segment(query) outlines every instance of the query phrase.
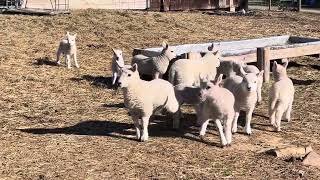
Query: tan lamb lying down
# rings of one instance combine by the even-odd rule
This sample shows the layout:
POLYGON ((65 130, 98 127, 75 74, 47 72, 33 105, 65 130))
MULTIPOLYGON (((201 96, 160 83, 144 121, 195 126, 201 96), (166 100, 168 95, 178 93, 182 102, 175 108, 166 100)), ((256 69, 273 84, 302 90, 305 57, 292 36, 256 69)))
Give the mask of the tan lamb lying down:
POLYGON ((134 64, 136 63, 139 67, 139 74, 142 75, 152 75, 154 79, 156 79, 161 78, 164 73, 166 72, 170 62, 172 59, 176 58, 176 55, 175 48, 169 46, 167 43, 163 42, 162 47, 163 45, 163 49, 160 55, 154 57, 150 57, 139 54, 140 55, 135 55, 132 59, 132 63, 130 64, 134 64))
POLYGON ((276 61, 273 64, 272 71, 274 82, 271 88, 270 87, 269 98, 269 113, 270 123, 275 127, 277 131, 281 131, 280 123, 283 116, 284 114, 284 118, 290 122, 291 118, 292 104, 293 104, 294 96, 294 92, 295 92, 293 84, 290 78, 288 78, 286 69, 288 65, 288 62, 285 62, 284 66, 280 65, 278 65, 276 61))
POLYGON ((212 45, 208 47, 209 52, 207 52, 200 60, 181 59, 174 62, 169 71, 169 82, 170 82, 174 85, 180 84, 184 84, 190 86, 199 86, 200 84, 200 76, 203 77, 208 77, 212 80, 214 80, 216 75, 217 70, 217 66, 218 68, 220 64, 220 53, 219 51, 214 49, 214 45, 212 43, 212 45))
POLYGON ((202 103, 201 103, 199 115, 201 120, 201 124, 200 136, 202 137, 205 135, 207 126, 209 122, 209 120, 213 120, 218 128, 221 144, 223 147, 231 144, 232 140, 232 124, 235 114, 234 108, 235 100, 234 95, 227 89, 219 86, 222 80, 223 75, 220 74, 216 82, 212 83, 202 83, 202 89, 200 95, 202 103))
POLYGON ((78 34, 70 35, 69 31, 68 33, 67 31, 66 38, 61 41, 58 48, 57 53, 57 64, 60 65, 60 57, 62 53, 65 56, 67 68, 70 69, 71 67, 71 59, 73 59, 76 67, 78 68, 80 67, 77 61, 77 54, 76 39, 76 35, 78 34))
POLYGON ((235 98, 235 115, 233 123, 232 130, 233 133, 237 132, 237 123, 240 111, 241 110, 245 111, 246 113, 246 120, 245 131, 249 136, 252 132, 251 127, 250 122, 251 124, 252 115, 253 111, 255 108, 257 100, 257 92, 258 80, 260 76, 262 76, 263 72, 264 71, 262 71, 258 73, 246 73, 243 69, 242 67, 240 68, 241 72, 241 76, 235 75, 225 79, 223 86, 232 92, 235 98))
MULTIPOLYGON (((123 68, 121 75, 117 84, 122 88, 124 97, 124 105, 128 108, 134 122, 135 127, 136 131, 136 137, 142 141, 148 141, 148 128, 150 116, 157 110, 164 108, 168 111, 172 113, 177 113, 179 106, 179 104, 176 98, 173 86, 167 81, 161 79, 157 79, 150 81, 145 81, 140 79, 137 64, 133 64, 131 69, 123 68)), ((174 121, 174 126, 176 124, 174 121)))

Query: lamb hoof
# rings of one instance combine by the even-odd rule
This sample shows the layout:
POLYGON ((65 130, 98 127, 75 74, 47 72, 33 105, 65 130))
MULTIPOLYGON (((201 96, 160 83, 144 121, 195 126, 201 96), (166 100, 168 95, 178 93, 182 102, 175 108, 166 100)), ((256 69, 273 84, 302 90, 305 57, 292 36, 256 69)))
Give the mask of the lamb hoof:
POLYGON ((148 137, 142 136, 140 139, 141 142, 145 142, 148 141, 148 137))
POLYGON ((200 140, 205 141, 205 136, 203 135, 199 135, 200 140))
POLYGON ((60 62, 56 62, 56 65, 59 66, 62 64, 60 62))
POLYGON ((247 132, 246 134, 249 136, 251 136, 251 132, 249 133, 247 132))

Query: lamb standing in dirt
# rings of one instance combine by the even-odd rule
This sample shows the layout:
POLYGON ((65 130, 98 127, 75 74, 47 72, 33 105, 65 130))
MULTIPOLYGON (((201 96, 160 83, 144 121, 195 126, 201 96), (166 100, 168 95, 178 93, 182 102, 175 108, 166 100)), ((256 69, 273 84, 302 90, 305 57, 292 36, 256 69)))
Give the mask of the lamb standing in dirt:
POLYGON ((285 118, 289 123, 291 119, 292 103, 293 105, 294 96, 294 92, 295 92, 293 84, 290 78, 288 78, 286 69, 288 65, 288 62, 285 62, 284 66, 278 65, 276 61, 275 61, 272 68, 272 72, 274 80, 274 82, 271 88, 270 87, 269 98, 269 113, 270 123, 275 127, 277 131, 281 131, 280 123, 283 116, 283 114, 285 118))
POLYGON ((118 77, 120 77, 121 73, 123 68, 127 68, 127 69, 131 67, 131 65, 125 65, 124 62, 122 50, 116 49, 112 49, 114 53, 113 55, 112 62, 112 85, 114 85, 118 77))
POLYGON ((251 127, 250 122, 251 124, 252 114, 254 109, 257 101, 257 85, 259 76, 262 76, 263 72, 263 69, 261 72, 257 73, 246 73, 243 69, 242 67, 240 68, 241 76, 235 75, 225 79, 223 86, 232 92, 235 98, 235 116, 233 121, 232 130, 233 133, 237 132, 237 123, 240 111, 241 110, 245 111, 246 113, 246 120, 245 131, 249 136, 252 132, 251 127))
POLYGON ((167 43, 163 42, 162 47, 163 45, 163 49, 160 55, 154 57, 150 57, 139 54, 140 55, 135 55, 132 59, 132 64, 136 63, 139 67, 139 73, 142 75, 152 75, 154 79, 156 79, 161 78, 164 73, 166 72, 169 65, 169 62, 176 57, 176 53, 174 48, 169 46, 167 43))
POLYGON ((67 68, 70 69, 71 67, 71 58, 73 59, 76 67, 78 68, 80 67, 77 61, 77 55, 76 38, 77 34, 72 35, 71 36, 69 32, 67 32, 66 37, 66 38, 61 41, 58 48, 57 55, 57 64, 60 65, 60 58, 61 54, 64 54, 66 61, 67 68))
MULTIPOLYGON (((128 108, 134 122, 136 130, 136 137, 142 141, 148 141, 148 131, 149 119, 152 114, 157 110, 164 108, 168 111, 172 113, 177 113, 179 106, 179 104, 175 96, 174 89, 172 85, 167 81, 161 79, 157 79, 150 81, 145 81, 140 79, 137 64, 133 64, 132 68, 128 69, 124 68, 119 79, 118 84, 122 88, 124 96, 124 105, 128 108), (142 135, 140 134, 142 130, 142 135), (141 117, 141 121, 139 120, 141 117)), ((174 124, 174 128, 176 128, 175 123, 174 124)))
POLYGON ((202 89, 200 95, 202 103, 200 111, 201 117, 201 124, 200 136, 202 137, 206 134, 206 129, 210 119, 215 120, 219 133, 221 144, 223 146, 230 145, 232 141, 232 134, 231 130, 232 128, 232 124, 235 114, 234 108, 235 100, 234 95, 227 89, 219 86, 222 80, 222 74, 220 74, 216 82, 212 83, 208 83, 204 85, 202 85, 202 89))
POLYGON ((192 61, 188 59, 181 59, 176 61, 171 67, 169 71, 169 83, 170 81, 173 85, 182 84, 183 84, 191 86, 199 86, 200 84, 200 76, 205 77, 210 77, 211 80, 215 79, 217 66, 218 68, 220 64, 220 53, 218 50, 214 51, 214 46, 212 43, 212 45, 208 47, 209 52, 208 52, 199 60, 192 61))

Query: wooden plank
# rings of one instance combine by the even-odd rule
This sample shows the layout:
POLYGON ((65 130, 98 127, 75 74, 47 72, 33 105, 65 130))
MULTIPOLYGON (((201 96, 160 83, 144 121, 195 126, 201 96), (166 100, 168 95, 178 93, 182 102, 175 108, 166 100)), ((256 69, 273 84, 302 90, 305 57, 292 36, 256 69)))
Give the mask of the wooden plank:
POLYGON ((251 54, 247 54, 236 56, 232 56, 222 57, 223 60, 231 61, 232 60, 238 61, 242 61, 246 63, 248 63, 257 62, 257 58, 256 55, 257 57, 256 53, 249 53, 251 54))
POLYGON ((261 72, 262 68, 263 70, 263 63, 264 53, 264 49, 263 47, 259 47, 258 46, 256 56, 257 62, 257 66, 261 72))
POLYGON ((320 44, 316 44, 318 45, 310 45, 297 47, 280 49, 275 49, 271 48, 271 50, 270 55, 271 59, 279 59, 295 57, 307 55, 320 54, 320 44))
POLYGON ((264 66, 264 71, 263 78, 264 82, 269 82, 270 78, 270 47, 265 47, 264 50, 264 56, 263 60, 264 66))
POLYGON ((160 54, 160 52, 156 51, 152 51, 144 49, 135 48, 133 51, 132 56, 139 54, 140 54, 147 56, 151 56, 149 57, 153 56, 156 56, 160 54))
POLYGON ((264 82, 268 82, 270 79, 270 47, 258 47, 257 50, 257 65, 260 71, 263 70, 264 70, 264 72, 263 76, 264 82))

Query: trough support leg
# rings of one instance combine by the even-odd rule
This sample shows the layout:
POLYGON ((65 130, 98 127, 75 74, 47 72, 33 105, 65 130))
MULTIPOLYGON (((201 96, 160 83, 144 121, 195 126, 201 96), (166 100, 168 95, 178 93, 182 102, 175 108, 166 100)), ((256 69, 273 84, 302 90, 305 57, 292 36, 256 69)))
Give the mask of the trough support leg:
POLYGON ((257 48, 257 64, 260 71, 263 70, 264 70, 264 72, 263 76, 264 82, 269 82, 270 78, 270 47, 261 47, 257 48))

